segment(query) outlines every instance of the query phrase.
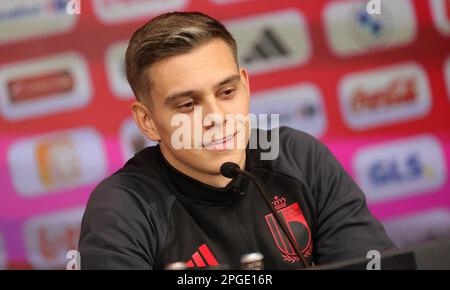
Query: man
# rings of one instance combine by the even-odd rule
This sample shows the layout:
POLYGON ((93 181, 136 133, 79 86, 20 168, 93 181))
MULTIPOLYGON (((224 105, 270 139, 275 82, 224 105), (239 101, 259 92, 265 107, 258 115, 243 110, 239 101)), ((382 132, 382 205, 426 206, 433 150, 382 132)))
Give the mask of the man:
POLYGON ((161 269, 174 262, 184 262, 187 267, 219 267, 239 268, 241 256, 251 253, 262 253, 265 269, 298 269, 314 263, 320 264, 363 256, 370 250, 382 251, 393 247, 382 226, 370 213, 366 207, 364 195, 325 146, 307 134, 285 127, 268 132, 274 147, 278 146, 276 158, 265 160, 261 156, 266 151, 258 146, 251 148, 249 140, 265 132, 250 130, 249 122, 229 116, 249 115, 249 78, 246 70, 238 66, 236 43, 224 26, 208 16, 200 13, 175 12, 158 16, 137 30, 131 38, 126 54, 126 75, 137 100, 132 106, 134 120, 144 135, 160 144, 140 151, 121 169, 98 185, 90 197, 83 220, 79 247, 82 269, 161 269), (220 168, 224 162, 232 162, 254 175, 263 184, 269 200, 282 222, 278 221, 254 183, 240 175, 232 180, 220 174, 220 168), (193 122, 181 132, 189 133, 180 139, 177 118, 193 122), (199 113, 202 121, 194 122, 199 113), (210 138, 194 138, 199 134, 210 138))

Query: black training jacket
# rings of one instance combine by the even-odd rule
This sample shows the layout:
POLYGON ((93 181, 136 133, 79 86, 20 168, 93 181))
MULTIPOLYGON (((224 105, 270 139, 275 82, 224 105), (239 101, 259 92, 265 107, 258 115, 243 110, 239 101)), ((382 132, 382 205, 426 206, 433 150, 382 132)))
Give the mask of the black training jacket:
MULTIPOLYGON (((179 172, 167 163, 160 151, 159 146, 145 148, 127 162, 125 166, 99 184, 91 195, 83 218, 79 247, 82 269, 161 269, 170 263, 179 261, 186 262, 188 267, 220 267, 239 269, 242 255, 255 252, 263 253, 265 269, 296 269, 304 267, 254 184, 242 177, 234 178, 226 188, 215 188, 199 182, 179 172)), ((266 189, 278 214, 286 223, 303 255, 309 263, 321 264, 365 256, 369 250, 381 251, 394 247, 380 222, 373 217, 366 206, 364 194, 325 146, 308 134, 286 127, 278 129, 280 143, 279 156, 274 160, 260 160, 261 149, 247 149, 246 170, 256 175, 266 189)))

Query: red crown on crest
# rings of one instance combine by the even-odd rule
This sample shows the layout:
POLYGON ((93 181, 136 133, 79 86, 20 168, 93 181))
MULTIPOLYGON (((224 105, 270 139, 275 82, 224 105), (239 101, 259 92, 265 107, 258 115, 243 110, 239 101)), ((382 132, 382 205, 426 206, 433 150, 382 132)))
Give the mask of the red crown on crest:
POLYGON ((285 207, 286 207, 286 199, 283 197, 279 198, 281 197, 275 196, 273 201, 272 202, 273 205, 276 210, 279 210, 285 207))

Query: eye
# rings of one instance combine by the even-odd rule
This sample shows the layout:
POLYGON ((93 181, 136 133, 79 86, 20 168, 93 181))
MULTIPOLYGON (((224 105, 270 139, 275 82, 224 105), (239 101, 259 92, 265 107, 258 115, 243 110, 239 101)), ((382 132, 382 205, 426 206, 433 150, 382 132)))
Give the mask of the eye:
POLYGON ((235 88, 231 88, 224 90, 221 95, 225 97, 232 97, 234 94, 236 90, 235 88))
POLYGON ((185 103, 178 106, 177 105, 177 109, 183 112, 187 112, 193 110, 194 106, 194 102, 190 101, 192 102, 185 103))

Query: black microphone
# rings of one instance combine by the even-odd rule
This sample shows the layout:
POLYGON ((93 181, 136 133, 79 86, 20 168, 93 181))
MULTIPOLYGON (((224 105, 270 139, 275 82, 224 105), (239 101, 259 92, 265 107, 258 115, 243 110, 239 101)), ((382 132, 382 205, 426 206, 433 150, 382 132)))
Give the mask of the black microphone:
POLYGON ((277 212, 270 201, 266 192, 263 186, 253 174, 244 170, 240 169, 239 165, 235 163, 231 162, 226 162, 221 165, 220 169, 220 173, 225 177, 230 178, 234 178, 240 174, 245 176, 251 180, 256 186, 263 197, 267 205, 270 209, 275 219, 288 239, 289 242, 295 252, 300 258, 305 267, 309 269, 310 265, 306 260, 294 239, 291 235, 286 225, 280 218, 277 212))
POLYGON ((235 178, 239 173, 240 167, 236 163, 230 162, 225 162, 227 163, 223 163, 220 168, 220 172, 224 177, 231 178, 235 178))

